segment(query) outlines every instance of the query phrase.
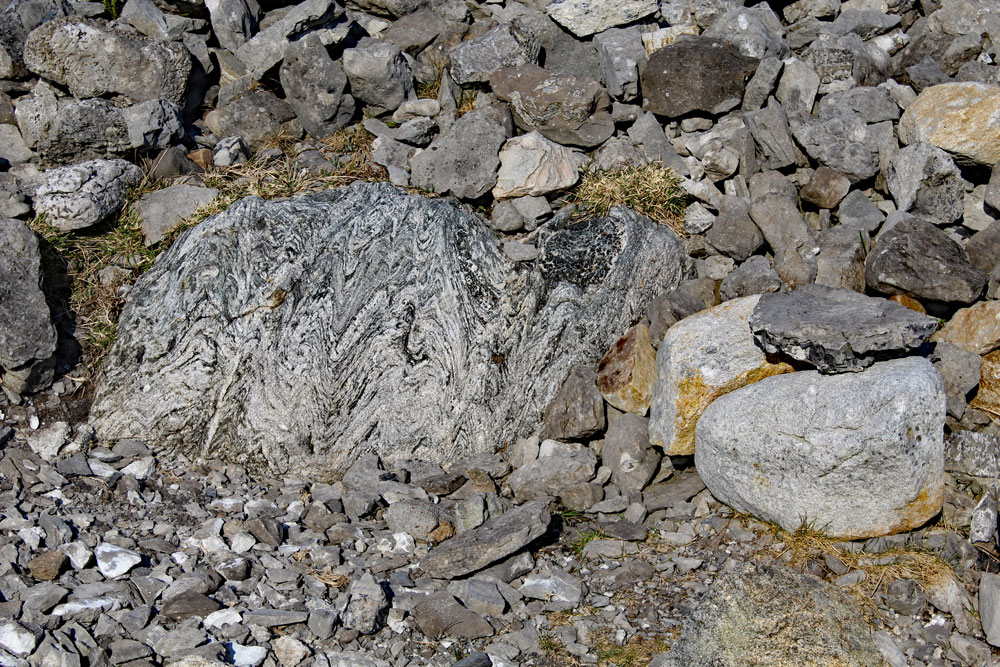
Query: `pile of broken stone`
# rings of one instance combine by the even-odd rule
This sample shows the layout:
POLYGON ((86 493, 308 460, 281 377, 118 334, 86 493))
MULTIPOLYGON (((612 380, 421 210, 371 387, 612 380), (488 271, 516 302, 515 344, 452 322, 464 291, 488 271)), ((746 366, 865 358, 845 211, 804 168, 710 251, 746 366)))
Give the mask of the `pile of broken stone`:
POLYGON ((1000 577, 996 576, 1000 390, 1000 252, 1000 68, 994 63, 1000 16, 989 0, 800 0, 780 9, 733 0, 593 3, 329 0, 263 8, 249 1, 128 0, 114 19, 115 3, 17 0, 0 14, 0 154, 10 165, 1 176, 0 423, 0 663, 15 665, 151 665, 615 664, 615 650, 651 645, 660 665, 801 663, 816 660, 898 665, 993 664, 1000 641, 1000 577), (305 172, 335 171, 340 158, 322 140, 348 126, 376 135, 371 157, 392 183, 452 197, 432 201, 377 184, 283 202, 244 201, 184 234, 133 287, 89 417, 55 420, 61 399, 78 389, 40 286, 39 240, 22 220, 36 214, 58 229, 83 233, 120 212, 129 188, 144 178, 171 182, 138 206, 150 245, 217 195, 198 175, 244 162, 280 159, 275 137, 291 138, 291 164, 305 172), (559 199, 583 174, 651 163, 673 168, 688 196, 682 238, 625 208, 582 222, 559 199), (940 555, 954 574, 933 582, 902 579, 874 589, 874 623, 846 593, 867 575, 830 556, 795 571, 773 528, 816 528, 851 550, 923 549, 940 555), (763 640, 774 618, 792 618, 780 642, 763 640), (724 630, 735 623, 750 628, 742 645, 724 630), (466 204, 493 207, 485 221, 466 204))

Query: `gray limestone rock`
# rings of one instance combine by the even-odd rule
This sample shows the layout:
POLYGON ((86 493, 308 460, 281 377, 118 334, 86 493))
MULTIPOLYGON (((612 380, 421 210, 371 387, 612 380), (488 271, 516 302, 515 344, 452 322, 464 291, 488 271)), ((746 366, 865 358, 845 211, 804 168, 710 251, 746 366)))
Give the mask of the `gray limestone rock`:
POLYGON ((588 591, 588 587, 581 579, 560 569, 556 568, 548 571, 544 570, 526 576, 518 590, 524 597, 535 599, 544 600, 549 603, 557 603, 561 608, 570 609, 575 608, 582 600, 588 591))
POLYGON ((627 24, 654 13, 657 9, 657 0, 623 0, 611 3, 593 2, 586 0, 556 0, 545 6, 545 11, 557 22, 578 37, 583 37, 622 25, 627 24))
POLYGON ((600 434, 605 428, 605 414, 603 398, 596 384, 597 376, 591 368, 584 366, 574 366, 559 391, 546 408, 543 417, 542 439, 575 440, 586 440, 600 434))
POLYGON ((733 9, 723 14, 704 32, 704 36, 721 40, 730 44, 745 56, 758 59, 771 58, 783 59, 789 56, 790 48, 784 37, 785 31, 780 20, 766 4, 748 8, 742 7, 733 9))
POLYGON ((75 12, 70 3, 65 0, 14 0, 4 7, 0 15, 0 56, 6 61, 2 69, 4 78, 9 78, 23 72, 23 53, 26 38, 34 29, 46 22, 58 18, 72 16, 75 12))
POLYGON ((115 29, 112 24, 104 20, 67 17, 52 20, 33 30, 26 40, 24 55, 26 66, 33 72, 68 87, 74 98, 91 98, 106 95, 117 96, 130 103, 162 98, 179 105, 183 104, 188 78, 192 67, 190 54, 182 44, 128 35, 115 29))
POLYGON ((218 128, 222 136, 240 136, 249 145, 250 149, 257 150, 269 139, 274 137, 278 132, 282 123, 296 117, 292 107, 284 100, 280 99, 268 90, 262 89, 252 89, 241 93, 218 110, 218 128))
POLYGON ((602 462, 611 469, 612 480, 617 488, 624 494, 641 490, 651 481, 659 466, 661 456, 649 444, 649 419, 632 414, 626 414, 611 423, 605 438, 602 454, 602 462))
POLYGON ((960 244, 930 223, 911 217, 907 217, 880 234, 866 259, 865 272, 867 285, 872 289, 888 294, 901 294, 940 301, 971 303, 978 298, 987 282, 988 275, 972 265, 960 244))
POLYGON ((219 194, 217 189, 184 184, 179 184, 144 194, 136 205, 141 221, 141 226, 147 247, 154 245, 163 239, 167 234, 202 207, 214 200, 219 194))
POLYGON ((541 255, 536 265, 514 264, 502 256, 486 223, 447 202, 408 196, 389 185, 360 185, 278 203, 248 198, 179 238, 134 288, 121 319, 121 335, 110 354, 91 419, 105 439, 140 438, 166 451, 204 452, 255 466, 320 475, 342 472, 360 451, 376 451, 387 462, 414 455, 440 462, 462 454, 484 452, 528 434, 574 364, 594 364, 628 322, 641 316, 653 295, 670 289, 690 270, 679 240, 667 229, 624 209, 614 209, 609 217, 571 223, 567 229, 550 229, 536 241, 541 255), (303 354, 273 356, 267 351, 299 349, 303 354))
POLYGON ((686 667, 692 665, 720 665, 847 664, 859 667, 882 667, 885 663, 872 638, 872 632, 859 605, 849 594, 809 574, 800 574, 787 568, 752 562, 736 567, 719 576, 690 617, 685 620, 682 633, 669 652, 653 663, 658 667, 686 667))
POLYGON ((19 369, 19 375, 33 380, 17 388, 4 374, 4 384, 11 384, 15 391, 35 392, 51 381, 51 363, 45 373, 43 368, 55 352, 57 339, 50 312, 41 288, 41 259, 37 237, 24 223, 8 218, 0 218, 0 312, 4 313, 0 321, 0 366, 7 371, 19 369))
POLYGON ((750 326, 758 342, 766 352, 774 354, 780 352, 816 367, 822 373, 860 372, 876 361, 905 355, 923 344, 937 329, 937 320, 885 299, 866 296, 854 291, 817 285, 805 285, 789 293, 762 295, 750 320, 750 326))
POLYGON ((783 70, 784 64, 782 60, 772 57, 767 57, 760 62, 755 72, 747 83, 741 108, 745 111, 760 109, 771 95, 779 76, 783 70))
POLYGON ((1000 575, 984 572, 981 576, 978 595, 978 606, 982 622, 982 626, 988 643, 994 646, 1000 646, 1000 575))
POLYGON ((16 101, 14 113, 17 125, 27 146, 33 148, 48 129, 57 116, 59 107, 54 88, 43 80, 35 84, 30 94, 21 97, 16 101))
POLYGON ((861 117, 853 113, 846 113, 830 118, 816 118, 801 112, 792 115, 789 119, 792 134, 808 155, 819 162, 845 175, 854 183, 874 176, 879 171, 879 153, 877 144, 870 139, 868 127, 861 117))
POLYGON ((718 214, 706 235, 706 242, 721 253, 738 261, 746 260, 764 244, 764 238, 759 228, 750 216, 750 206, 743 198, 734 196, 724 196, 721 201, 718 214))
POLYGON ((183 135, 183 122, 181 116, 181 109, 174 103, 166 99, 154 99, 141 102, 121 110, 125 123, 131 148, 142 149, 161 149, 169 147, 178 141, 183 135))
POLYGON ((501 69, 537 62, 541 51, 541 44, 538 37, 519 19, 515 19, 494 28, 480 37, 460 44, 451 51, 450 58, 451 63, 450 72, 454 81, 459 84, 488 81, 491 74, 501 69))
POLYGON ((816 284, 831 287, 848 289, 859 293, 864 292, 866 286, 864 262, 866 254, 871 245, 871 241, 865 231, 839 225, 832 228, 823 230, 818 234, 819 252, 816 258, 816 284))
POLYGON ((706 37, 681 36, 674 44, 662 48, 651 55, 644 70, 640 74, 644 109, 663 116, 676 117, 695 111, 703 111, 715 114, 722 113, 741 104, 747 78, 755 71, 759 60, 744 56, 726 43, 706 37))
POLYGON ((883 87, 860 86, 846 91, 834 92, 823 96, 818 106, 818 116, 825 118, 832 118, 843 115, 856 114, 862 118, 865 123, 871 124, 889 120, 895 121, 900 119, 899 108, 887 89, 883 87))
POLYGON ((495 632, 492 626, 481 616, 463 606, 452 595, 445 593, 435 593, 420 601, 411 611, 416 626, 427 636, 436 637, 445 635, 463 639, 474 639, 491 636, 495 632))
MULTIPOLYGON (((452 579, 481 570, 516 553, 540 537, 547 531, 551 518, 548 508, 553 499, 542 497, 510 510, 471 530, 466 531, 446 541, 431 551, 419 564, 420 569, 434 578, 452 579)), ((520 575, 515 574, 508 579, 502 577, 506 582, 520 575)))
POLYGON ((886 183, 899 211, 909 211, 943 225, 952 223, 962 217, 964 210, 964 180, 949 154, 927 142, 917 142, 901 149, 890 159, 886 173, 886 183))
POLYGON ((779 291, 784 283, 775 271, 766 257, 756 255, 749 258, 724 278, 720 285, 720 295, 724 301, 757 294, 765 294, 779 291))
POLYGON ((295 112, 305 130, 312 136, 318 139, 324 138, 346 125, 353 117, 356 107, 354 98, 345 92, 349 80, 340 65, 331 58, 319 38, 312 34, 289 44, 279 74, 286 100, 295 112))
POLYGON ((485 194, 496 184, 500 149, 506 140, 504 128, 485 110, 477 110, 464 115, 411 161, 411 182, 414 186, 428 189, 439 194, 451 194, 460 198, 475 199, 485 194))
POLYGON ((345 628, 358 631, 364 634, 370 634, 379 631, 385 623, 386 615, 390 607, 390 603, 382 584, 376 581, 371 573, 366 572, 358 579, 353 582, 349 590, 350 600, 342 616, 342 622, 345 628))
POLYGON ((209 12, 213 33, 221 46, 233 54, 253 36, 257 29, 260 9, 256 0, 206 0, 205 5, 209 12))
POLYGON ((982 358, 977 354, 950 343, 942 341, 936 344, 931 358, 944 380, 947 398, 948 412, 957 419, 961 419, 965 411, 968 394, 979 386, 981 378, 981 366, 982 358))
POLYGON ((575 451, 540 457, 516 470, 509 478, 508 483, 515 498, 520 502, 531 500, 540 496, 558 496, 566 490, 577 485, 588 482, 593 479, 597 464, 596 454, 586 447, 575 451))
POLYGON ((885 216, 871 200, 861 190, 855 190, 849 194, 841 201, 837 212, 840 225, 857 230, 863 230, 869 233, 875 233, 885 220, 885 216))
POLYGON ((269 70, 283 59, 287 49, 292 41, 310 32, 316 33, 325 45, 340 43, 349 35, 352 23, 344 19, 344 9, 333 0, 306 0, 294 6, 278 20, 268 25, 236 49, 235 55, 246 67, 247 71, 253 79, 258 80, 269 70))
POLYGON ((639 72, 645 65, 648 58, 641 39, 641 29, 636 27, 622 29, 612 28, 595 35, 593 41, 597 45, 600 67, 601 78, 610 96, 623 101, 631 101, 639 95, 639 72))
POLYGON ((962 430, 953 432, 946 438, 944 454, 945 460, 945 469, 950 472, 956 472, 979 477, 1000 477, 1000 437, 991 433, 962 430))
POLYGON ((762 168, 767 169, 779 169, 794 164, 796 160, 796 150, 792 140, 786 115, 781 106, 775 99, 771 98, 766 108, 754 111, 744 112, 743 117, 763 157, 762 168))
POLYGON ((121 209, 125 203, 127 189, 142 180, 142 171, 131 163, 118 159, 105 160, 93 159, 72 166, 53 169, 45 172, 43 181, 36 190, 35 208, 38 213, 45 216, 47 223, 63 231, 70 231, 89 227, 101 222, 121 209))
POLYGON ((944 493, 943 442, 945 403, 943 380, 928 360, 918 357, 878 362, 863 372, 824 376, 814 371, 804 371, 767 378, 715 399, 697 422, 695 456, 697 469, 712 494, 722 502, 793 531, 805 525, 821 526, 826 535, 851 539, 886 535, 916 529, 940 511, 944 493))
POLYGON ((415 97, 413 74, 410 67, 398 46, 381 40, 365 40, 356 47, 345 50, 341 61, 344 73, 350 82, 352 95, 366 104, 375 115, 397 109, 403 102, 415 97))
POLYGON ((222 167, 235 165, 244 163, 248 161, 250 157, 250 150, 245 141, 241 136, 232 136, 221 139, 216 145, 213 154, 213 164, 222 167))
POLYGON ((128 125, 121 110, 101 99, 89 99, 71 102, 61 107, 38 139, 37 149, 44 162, 59 164, 71 164, 84 159, 109 157, 122 154, 131 148, 128 125))
POLYGON ((820 78, 810 65, 796 58, 786 62, 775 95, 789 114, 800 112, 811 114, 820 83, 820 78))
POLYGON ((750 183, 752 197, 749 214, 774 252, 774 269, 783 280, 793 286, 799 286, 813 282, 816 273, 815 256, 818 249, 813 233, 806 223, 799 209, 797 188, 784 176, 776 171, 756 173, 750 183))

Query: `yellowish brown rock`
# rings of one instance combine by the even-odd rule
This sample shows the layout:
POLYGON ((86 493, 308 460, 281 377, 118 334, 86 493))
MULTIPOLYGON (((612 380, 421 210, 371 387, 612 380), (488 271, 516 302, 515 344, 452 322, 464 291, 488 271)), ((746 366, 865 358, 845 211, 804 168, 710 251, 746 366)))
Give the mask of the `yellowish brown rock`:
POLYGON ((931 337, 931 342, 948 342, 975 354, 984 355, 1000 347, 1000 301, 983 301, 970 307, 958 310, 949 322, 939 331, 931 337))
POLYGON ((645 415, 650 406, 658 375, 657 370, 656 353, 650 342, 648 328, 642 324, 638 324, 627 331, 612 347, 602 359, 598 367, 597 386, 601 394, 610 405, 623 411, 639 415, 645 415))
POLYGON ((890 300, 916 312, 926 314, 926 310, 922 304, 916 299, 904 294, 897 294, 889 297, 890 300))
POLYGON ((667 331, 657 354, 658 382, 653 399, 650 418, 650 441, 669 455, 692 455, 695 447, 695 427, 704 410, 718 397, 768 377, 793 371, 792 366, 783 362, 771 363, 755 342, 748 322, 760 297, 754 295, 732 300, 684 319, 667 331))
POLYGON ((1000 162, 1000 86, 974 82, 955 82, 936 85, 923 90, 906 110, 899 123, 899 138, 906 145, 923 141, 928 142, 952 154, 960 162, 992 165, 1000 162))
POLYGON ((1000 420, 1000 349, 985 355, 982 360, 980 384, 977 395, 970 404, 971 407, 986 413, 996 420, 1000 420))

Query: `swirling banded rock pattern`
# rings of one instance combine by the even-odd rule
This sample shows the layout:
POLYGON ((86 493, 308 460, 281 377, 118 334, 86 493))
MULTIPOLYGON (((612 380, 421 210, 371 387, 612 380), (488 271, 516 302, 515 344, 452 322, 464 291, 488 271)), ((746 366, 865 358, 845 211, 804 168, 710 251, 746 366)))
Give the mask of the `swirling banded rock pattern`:
POLYGON ((354 186, 274 203, 249 197, 188 232, 139 280, 121 317, 120 336, 110 353, 91 415, 102 439, 141 439, 162 452, 219 457, 274 472, 337 476, 362 452, 375 451, 385 461, 414 456, 442 462, 461 455, 494 450, 537 428, 544 408, 574 364, 594 364, 617 336, 642 315, 650 300, 688 276, 691 270, 680 241, 667 229, 624 209, 614 209, 609 217, 556 227, 539 238, 540 257, 536 265, 514 264, 501 253, 492 231, 474 214, 449 202, 412 196, 386 184, 354 186))

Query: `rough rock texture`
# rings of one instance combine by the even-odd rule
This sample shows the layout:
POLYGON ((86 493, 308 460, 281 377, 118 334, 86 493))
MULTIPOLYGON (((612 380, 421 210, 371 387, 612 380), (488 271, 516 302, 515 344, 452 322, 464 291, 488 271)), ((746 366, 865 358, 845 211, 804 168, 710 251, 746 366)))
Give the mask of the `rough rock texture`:
POLYGON ((457 197, 473 199, 486 194, 497 182, 498 153, 506 138, 503 127, 485 111, 473 111, 460 117, 449 130, 431 143, 429 147, 414 157, 411 163, 411 184, 441 194, 451 194, 457 197))
POLYGON ((966 303, 971 303, 979 297, 987 281, 987 274, 971 265, 963 248, 953 239, 930 223, 911 217, 901 221, 879 236, 865 262, 866 282, 870 288, 888 294, 904 294, 919 298, 966 303))
POLYGON ((659 466, 661 456, 650 446, 648 422, 645 418, 630 414, 623 416, 612 423, 608 430, 602 452, 602 462, 610 468, 612 480, 617 488, 624 494, 640 491, 651 481, 659 466))
POLYGON ((623 209, 540 237, 538 266, 515 265, 502 256, 486 223, 446 202, 408 196, 388 185, 358 185, 318 195, 269 204, 250 197, 197 227, 176 242, 135 287, 121 317, 121 335, 110 353, 91 417, 104 439, 137 438, 168 451, 203 452, 256 466, 321 475, 344 470, 359 452, 376 450, 385 461, 416 456, 443 462, 461 454, 489 451, 531 431, 573 364, 594 364, 624 324, 639 318, 654 295, 673 287, 689 271, 680 241, 668 230, 623 209))
POLYGON ((935 342, 947 342, 978 355, 985 355, 1000 346, 1000 301, 988 300, 957 311, 941 330, 930 339, 935 342))
POLYGON ((942 379, 929 361, 915 357, 877 363, 862 373, 825 376, 811 370, 770 378, 721 397, 706 409, 697 425, 695 454, 697 470, 715 497, 735 508, 781 525, 792 532, 805 524, 821 528, 826 535, 856 539, 913 530, 939 512, 943 497, 943 431, 946 398, 942 379))
POLYGON ((649 408, 657 378, 656 352, 651 344, 648 327, 640 323, 627 331, 611 348, 599 362, 597 374, 597 387, 606 401, 611 405, 624 412, 645 415, 649 408))
POLYGON ((455 82, 459 84, 487 81, 492 73, 506 67, 512 67, 537 62, 541 51, 541 44, 538 37, 519 19, 514 19, 491 30, 481 37, 460 44, 450 54, 451 64, 450 73, 455 82))
POLYGON ((105 160, 95 159, 45 172, 43 181, 36 191, 35 210, 46 217, 47 222, 62 231, 69 231, 89 227, 99 223, 122 208, 126 200, 127 189, 142 180, 142 171, 131 163, 118 159, 105 160))
POLYGON ((992 166, 1000 161, 1000 86, 969 81, 942 84, 930 87, 922 91, 906 109, 899 123, 899 138, 905 145, 924 141, 930 143, 953 154, 957 160, 967 163, 976 163, 992 166))
POLYGON ((178 184, 144 194, 137 203, 137 209, 142 221, 141 226, 147 247, 158 243, 177 226, 203 206, 207 205, 217 197, 219 193, 217 189, 184 184, 178 184))
POLYGON ((749 320, 761 296, 755 295, 729 301, 713 308, 686 318, 668 330, 656 354, 659 379, 654 393, 650 416, 650 441, 670 455, 691 455, 695 450, 695 427, 704 410, 719 396, 772 375, 792 371, 788 363, 769 363, 764 354, 755 344, 749 325, 749 320))
POLYGON ((131 103, 160 98, 168 99, 178 105, 182 104, 191 68, 191 57, 182 44, 131 36, 117 31, 105 20, 67 17, 52 20, 32 31, 25 44, 25 65, 33 72, 68 87, 73 97, 88 98, 110 95, 120 96, 131 103))
POLYGON ((41 158, 47 163, 62 164, 71 164, 84 159, 110 157, 124 153, 131 147, 128 125, 122 112, 107 101, 99 99, 88 99, 63 104, 38 137, 37 146, 41 158))
POLYGON ((355 113, 355 99, 345 92, 348 80, 340 64, 331 59, 325 47, 317 36, 311 35, 290 44, 279 72, 280 79, 288 104, 292 107, 304 128, 311 136, 321 139, 347 124, 355 113))
POLYGON ((573 440, 590 438, 603 431, 606 423, 603 398, 596 385, 597 377, 593 370, 584 366, 575 366, 570 371, 569 375, 557 394, 545 409, 541 437, 545 439, 573 440))
POLYGON ((561 497, 579 485, 588 483, 593 477, 597 464, 596 454, 588 448, 578 445, 576 450, 563 453, 556 453, 536 459, 517 469, 509 478, 509 485, 517 502, 524 502, 543 496, 561 497))
POLYGON ((551 520, 548 508, 553 499, 542 497, 514 508, 474 529, 463 532, 440 545, 420 562, 420 568, 432 577, 451 579, 480 570, 499 560, 517 552, 545 533, 551 520))
POLYGON ((668 654, 653 663, 657 667, 687 667, 695 665, 711 665, 721 667, 792 667, 804 665, 850 665, 854 667, 882 667, 886 664, 872 638, 872 632, 856 600, 847 593, 809 574, 799 574, 791 569, 758 563, 747 563, 719 577, 689 619, 685 619, 683 632, 668 654))
POLYGON ((572 150, 548 140, 536 131, 511 139, 504 145, 499 154, 500 166, 497 176, 497 183, 492 192, 496 199, 544 195, 565 189, 575 184, 579 178, 577 166, 579 161, 572 150))
POLYGON ((756 70, 757 59, 746 57, 724 42, 704 37, 683 36, 674 43, 653 53, 641 74, 643 108, 657 114, 669 117, 681 116, 693 111, 703 111, 719 114, 739 105, 742 100, 746 79, 756 70))
POLYGON ((583 37, 638 20, 655 12, 658 6, 657 0, 621 0, 614 2, 594 2, 590 0, 556 0, 546 6, 545 10, 554 20, 579 37, 583 37))
POLYGON ((410 67, 398 46, 387 42, 373 40, 364 42, 355 48, 345 50, 342 59, 343 70, 350 82, 352 95, 367 104, 374 114, 396 110, 404 101, 415 97, 412 73, 410 67))
POLYGON ((874 361, 903 355, 924 343, 937 330, 937 320, 885 299, 869 297, 850 290, 808 284, 790 293, 762 295, 748 323, 754 335, 765 351, 774 354, 780 352, 800 361, 805 361, 823 373, 858 372, 871 365, 874 361))
POLYGON ((0 314, 0 365, 4 383, 17 391, 36 391, 51 381, 51 368, 44 372, 41 367, 52 357, 56 349, 57 338, 48 306, 41 288, 41 259, 37 237, 24 223, 8 218, 0 218, 0 314), (17 387, 10 372, 23 379, 17 387))
POLYGON ((886 182, 899 210, 921 215, 939 224, 950 224, 963 216, 964 182, 957 167, 946 152, 926 142, 918 142, 900 150, 891 158, 886 171, 886 182))

